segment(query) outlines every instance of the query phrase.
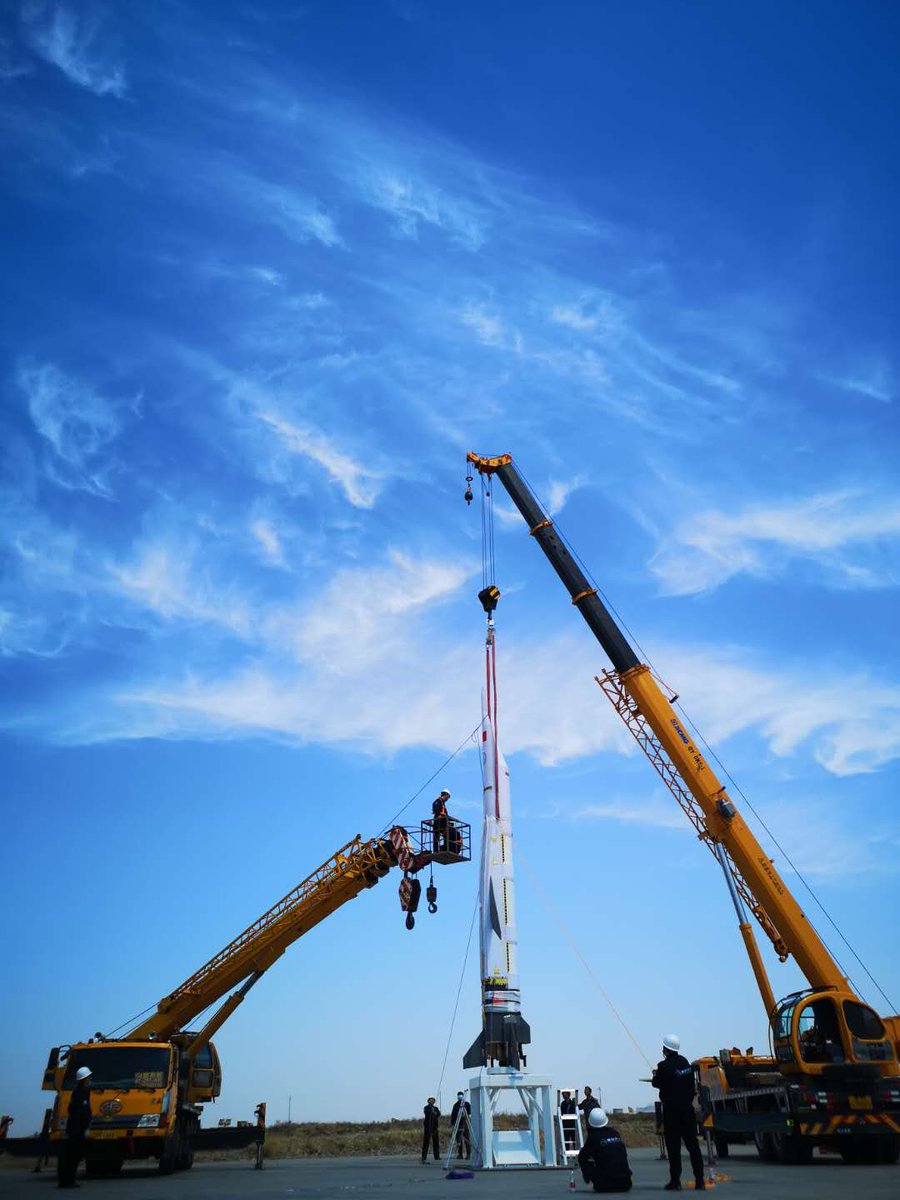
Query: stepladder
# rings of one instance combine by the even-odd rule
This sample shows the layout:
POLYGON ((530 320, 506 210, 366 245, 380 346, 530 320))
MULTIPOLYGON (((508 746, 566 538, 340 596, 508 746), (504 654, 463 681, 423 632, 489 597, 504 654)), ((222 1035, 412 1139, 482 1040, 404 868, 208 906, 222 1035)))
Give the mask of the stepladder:
POLYGON ((453 1125, 449 1141, 448 1149, 444 1164, 445 1168, 449 1170, 453 1158, 472 1159, 472 1166, 480 1166, 480 1143, 473 1135, 472 1124, 467 1106, 464 1102, 459 1107, 456 1119, 453 1125))

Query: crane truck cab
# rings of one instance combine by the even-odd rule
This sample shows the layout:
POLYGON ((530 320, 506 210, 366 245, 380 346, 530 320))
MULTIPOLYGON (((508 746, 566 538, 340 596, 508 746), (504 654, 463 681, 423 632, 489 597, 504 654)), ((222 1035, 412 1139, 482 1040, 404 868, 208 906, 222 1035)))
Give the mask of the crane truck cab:
POLYGON ((91 1175, 104 1176, 117 1175, 126 1159, 158 1158, 162 1174, 192 1165, 190 1138, 199 1126, 200 1111, 197 1105, 218 1095, 221 1084, 221 1070, 214 1046, 209 1042, 193 1061, 177 1044, 152 1041, 91 1041, 51 1050, 42 1089, 56 1091, 50 1127, 51 1145, 65 1139, 68 1105, 79 1067, 90 1068, 92 1120, 86 1136, 86 1168, 91 1175))
POLYGON ((792 994, 780 1002, 773 1016, 772 1027, 775 1055, 785 1075, 826 1075, 832 1078, 862 1076, 898 1076, 898 1062, 885 1023, 875 1011, 852 994, 833 990, 810 990, 792 994))

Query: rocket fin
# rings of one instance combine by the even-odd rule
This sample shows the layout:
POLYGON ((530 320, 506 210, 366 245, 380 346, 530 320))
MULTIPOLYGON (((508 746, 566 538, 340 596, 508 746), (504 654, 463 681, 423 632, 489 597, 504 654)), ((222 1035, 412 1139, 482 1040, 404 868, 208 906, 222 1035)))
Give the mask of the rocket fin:
POLYGON ((475 1068, 486 1065, 484 1038, 483 1029, 466 1053, 463 1060, 464 1069, 475 1068))

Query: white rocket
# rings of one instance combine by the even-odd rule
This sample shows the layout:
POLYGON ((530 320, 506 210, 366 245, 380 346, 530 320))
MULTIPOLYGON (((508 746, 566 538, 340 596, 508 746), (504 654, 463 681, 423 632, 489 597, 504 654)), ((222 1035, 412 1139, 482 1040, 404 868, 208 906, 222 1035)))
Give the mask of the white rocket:
POLYGON ((486 678, 481 736, 484 818, 481 865, 480 910, 480 951, 483 1028, 464 1057, 463 1064, 466 1068, 493 1065, 517 1069, 526 1062, 521 1047, 530 1043, 530 1029, 521 1014, 515 910, 513 849, 508 767, 500 749, 497 715, 497 693, 494 626, 489 618, 486 645, 486 678))

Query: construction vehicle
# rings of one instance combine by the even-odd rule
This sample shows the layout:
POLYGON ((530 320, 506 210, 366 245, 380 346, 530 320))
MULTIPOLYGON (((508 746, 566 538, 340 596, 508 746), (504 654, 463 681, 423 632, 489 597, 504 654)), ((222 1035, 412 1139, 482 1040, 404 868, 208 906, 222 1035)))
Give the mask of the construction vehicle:
POLYGON ((721 784, 674 705, 677 698, 638 656, 508 455, 486 458, 469 452, 466 500, 471 503, 472 466, 480 473, 486 492, 493 476, 501 482, 612 664, 595 679, 722 869, 769 1022, 772 1053, 763 1057, 730 1049, 696 1062, 704 1123, 725 1153, 730 1140, 755 1140, 761 1158, 789 1162, 808 1162, 816 1146, 838 1151, 846 1162, 896 1162, 900 1156, 900 1015, 883 1017, 860 999, 721 784), (748 916, 748 910, 770 940, 781 962, 793 956, 810 987, 776 1001, 748 916))
MULTIPOLYGON (((241 1121, 239 1128, 200 1129, 202 1106, 220 1095, 223 1071, 212 1038, 264 974, 294 941, 398 866, 404 873, 400 894, 408 928, 412 928, 422 888, 415 874, 434 863, 451 864, 470 859, 470 825, 445 815, 439 831, 430 819, 411 831, 395 825, 387 836, 364 841, 357 835, 158 1004, 154 1012, 119 1037, 96 1037, 51 1049, 42 1087, 57 1094, 46 1119, 44 1139, 3 1139, 2 1151, 14 1154, 55 1154, 65 1134, 68 1104, 78 1068, 90 1068, 93 1117, 87 1134, 85 1162, 89 1175, 117 1175, 126 1160, 157 1158, 161 1175, 192 1167, 195 1149, 261 1143, 264 1138, 265 1105, 258 1106, 256 1126, 241 1121), (197 1030, 189 1026, 216 1003, 218 1007, 197 1030)), ((437 893, 432 879, 426 891, 430 911, 436 912, 437 893)))

